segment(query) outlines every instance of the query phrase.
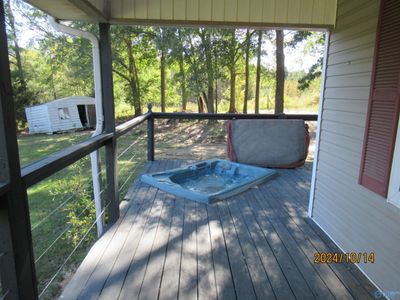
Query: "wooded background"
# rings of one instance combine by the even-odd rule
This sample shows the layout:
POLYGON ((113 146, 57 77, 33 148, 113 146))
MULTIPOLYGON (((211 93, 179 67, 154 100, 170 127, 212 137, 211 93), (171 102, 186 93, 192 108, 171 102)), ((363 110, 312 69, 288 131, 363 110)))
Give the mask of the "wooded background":
MULTIPOLYGON (((152 102, 155 106, 155 110, 167 111, 190 111, 259 113, 260 110, 281 113, 287 110, 316 111, 318 105, 324 34, 319 32, 241 29, 132 26, 120 26, 114 25, 112 31, 114 86, 117 118, 126 118, 141 114, 146 104, 152 102), (304 54, 314 54, 316 58, 310 69, 296 72, 289 72, 285 66, 285 54, 298 50, 300 44, 304 54)), ((72 95, 94 96, 92 68, 91 45, 87 40, 76 38, 56 32, 48 26, 45 14, 20 0, 5 0, 13 86, 20 129, 25 127, 24 107, 72 95)), ((70 21, 68 25, 98 34, 97 25, 70 21)))

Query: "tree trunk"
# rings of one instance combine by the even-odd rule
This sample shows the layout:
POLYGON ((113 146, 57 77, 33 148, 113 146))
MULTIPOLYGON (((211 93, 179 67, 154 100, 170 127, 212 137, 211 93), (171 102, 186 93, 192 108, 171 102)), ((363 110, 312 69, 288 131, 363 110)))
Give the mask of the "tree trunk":
POLYGON ((236 113, 235 98, 236 77, 236 71, 233 65, 230 69, 230 98, 229 113, 236 113))
POLYGON ((205 93, 206 92, 203 92, 199 95, 198 100, 198 111, 199 113, 203 113, 205 112, 205 108, 207 105, 207 97, 205 93))
POLYGON ((247 114, 247 109, 249 93, 249 64, 250 44, 250 34, 248 29, 247 28, 246 35, 246 41, 245 60, 245 89, 244 96, 243 113, 246 114, 247 114))
POLYGON ((133 108, 134 106, 134 112, 135 116, 141 115, 142 113, 141 104, 140 89, 140 85, 139 81, 138 72, 136 65, 135 59, 130 38, 129 38, 125 40, 126 48, 128 53, 129 71, 129 76, 127 79, 129 83, 129 85, 131 89, 133 108))
POLYGON ((235 93, 236 83, 236 71, 235 67, 236 61, 236 32, 234 29, 232 32, 231 39, 231 43, 229 51, 230 53, 230 62, 229 66, 230 76, 230 98, 229 113, 236 113, 236 107, 235 103, 236 97, 235 93))
POLYGON ((184 68, 184 62, 183 51, 181 55, 179 58, 179 66, 181 81, 180 85, 181 91, 182 110, 182 111, 186 111, 187 107, 186 90, 186 76, 184 68))
POLYGON ((17 38, 15 23, 15 19, 11 9, 10 0, 7 0, 5 7, 9 20, 9 24, 11 31, 12 40, 16 61, 18 75, 19 79, 20 87, 22 89, 26 89, 27 86, 23 70, 22 64, 21 53, 21 49, 19 46, 17 38))
POLYGON ((255 101, 255 113, 258 114, 259 112, 259 108, 260 88, 261 68, 261 55, 262 37, 263 33, 262 30, 259 30, 258 32, 258 36, 257 55, 257 59, 256 78, 256 82, 255 101))
POLYGON ((207 109, 208 113, 214 113, 214 105, 213 101, 214 97, 214 90, 213 83, 212 83, 208 85, 207 98, 207 109))
POLYGON ((180 52, 178 56, 179 64, 179 68, 181 83, 180 82, 181 93, 181 97, 182 111, 186 111, 187 107, 186 90, 186 76, 184 66, 184 48, 182 38, 182 34, 181 29, 178 28, 178 32, 179 42, 178 51, 180 52))
POLYGON ((164 112, 165 112, 165 52, 162 48, 161 52, 160 65, 161 89, 161 111, 164 112))
POLYGON ((215 113, 218 113, 218 81, 216 78, 215 83, 215 113))
POLYGON ((284 58, 284 48, 283 39, 284 35, 282 30, 276 30, 276 79, 275 102, 275 114, 279 114, 283 113, 284 109, 284 83, 285 79, 284 58))
POLYGON ((214 113, 214 89, 213 84, 214 86, 214 72, 212 60, 211 41, 211 33, 209 29, 204 29, 204 30, 201 35, 202 39, 203 47, 204 45, 206 63, 207 69, 207 109, 208 113, 214 113))

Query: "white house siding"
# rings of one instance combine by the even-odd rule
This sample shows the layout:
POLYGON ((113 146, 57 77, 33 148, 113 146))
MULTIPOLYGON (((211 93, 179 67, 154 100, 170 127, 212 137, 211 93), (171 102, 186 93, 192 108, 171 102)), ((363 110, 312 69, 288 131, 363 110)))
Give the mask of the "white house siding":
POLYGON ((379 4, 379 0, 341 0, 338 4, 337 28, 331 34, 327 63, 325 94, 322 111, 321 131, 315 188, 313 218, 345 252, 374 252, 376 257, 375 263, 360 264, 361 269, 384 291, 399 291, 396 298, 400 300, 400 209, 394 206, 381 197, 358 184, 359 171, 367 110, 379 4))
POLYGON ((29 132, 30 134, 51 132, 52 131, 48 113, 48 109, 46 105, 38 105, 40 106, 27 107, 25 110, 29 128, 29 132))

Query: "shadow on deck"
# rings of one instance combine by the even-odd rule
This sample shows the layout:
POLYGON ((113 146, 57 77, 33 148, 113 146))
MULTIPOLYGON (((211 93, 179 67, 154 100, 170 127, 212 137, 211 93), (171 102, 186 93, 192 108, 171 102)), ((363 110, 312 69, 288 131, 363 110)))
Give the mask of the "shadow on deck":
MULTIPOLYGON (((130 200, 122 205, 121 218, 93 247, 64 291, 61 299, 158 299, 236 299, 335 299, 371 299, 375 289, 355 266, 344 264, 314 264, 314 252, 340 252, 333 243, 307 216, 307 211, 311 174, 311 164, 307 163, 305 167, 294 170, 281 170, 278 178, 224 201, 209 206, 178 198, 136 180, 129 196, 130 200)), ((156 161, 147 164, 146 171, 152 172, 182 165, 181 161, 156 161)))

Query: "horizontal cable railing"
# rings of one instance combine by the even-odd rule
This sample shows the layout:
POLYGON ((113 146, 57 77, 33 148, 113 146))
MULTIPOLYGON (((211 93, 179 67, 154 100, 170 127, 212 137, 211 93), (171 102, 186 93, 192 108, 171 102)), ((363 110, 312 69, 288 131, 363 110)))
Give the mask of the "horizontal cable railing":
MULTIPOLYGON (((103 133, 48 156, 21 168, 21 178, 30 198, 31 230, 34 252, 34 263, 37 275, 39 298, 55 298, 59 293, 60 282, 66 280, 65 276, 74 271, 88 250, 97 238, 95 228, 101 219, 105 226, 110 225, 108 212, 112 205, 119 205, 109 201, 110 180, 106 171, 109 165, 102 163, 101 168, 97 175, 101 178, 101 188, 98 196, 102 202, 102 209, 95 214, 93 191, 88 160, 88 155, 94 151, 103 150, 116 139, 117 145, 115 156, 115 160, 118 164, 117 172, 119 201, 123 199, 129 188, 132 181, 139 175, 147 160, 154 160, 155 146, 155 140, 154 136, 159 134, 157 127, 163 119, 200 120, 263 119, 302 119, 306 121, 317 121, 317 115, 308 114, 272 115, 262 114, 256 115, 234 114, 174 113, 152 112, 150 107, 149 112, 135 118, 115 127, 115 132, 103 133), (47 190, 48 195, 44 198, 37 196, 47 188, 47 183, 62 182, 61 187, 70 182, 68 176, 72 176, 76 170, 72 166, 85 159, 82 173, 78 172, 84 182, 84 194, 72 191, 64 192, 58 191, 54 195, 47 190), (81 200, 90 195, 90 203, 81 200), (31 199, 37 193, 36 200, 31 199), (81 228, 76 227, 83 222, 81 228), (147 127, 143 123, 147 121, 147 127), (56 179, 51 177, 56 175, 56 179), (70 234, 75 231, 75 235, 70 234)), ((2 290, 0 285, 0 300, 7 297, 8 289, 2 290)), ((1 183, 0 188, 0 195, 9 189, 7 184, 1 183)), ((185 131, 180 140, 192 134, 189 129, 185 131)), ((101 161, 105 161, 105 151, 100 154, 101 161)), ((164 151, 164 146, 160 143, 160 150, 164 151)), ((0 257, 4 258, 8 255, 0 253, 0 257)), ((204 121, 198 126, 207 126, 204 121)), ((223 122, 218 122, 218 126, 223 127, 223 122)))
MULTIPOLYGON (((67 204, 73 200, 74 200, 74 196, 76 196, 76 194, 73 194, 68 197, 65 198, 68 198, 59 205, 43 218, 38 222, 34 224, 31 226, 31 230, 34 231, 36 229, 54 215, 67 205, 67 204)), ((53 199, 54 201, 54 198, 53 199)))
MULTIPOLYGON (((119 152, 117 157, 118 161, 118 166, 119 190, 120 200, 124 199, 131 181, 137 176, 144 166, 146 159, 146 126, 140 125, 142 122, 135 122, 135 126, 126 131, 124 129, 124 135, 118 137, 118 150, 119 152)), ((147 118, 151 117, 151 113, 147 113, 147 118)), ((129 121, 125 123, 133 124, 134 123, 129 121)), ((136 118, 139 121, 141 120, 136 118)))
POLYGON ((103 217, 110 203, 108 203, 103 209, 96 219, 91 223, 89 227, 86 231, 83 236, 79 241, 71 252, 66 258, 63 263, 62 263, 54 274, 45 286, 42 291, 39 292, 39 298, 41 298, 48 289, 53 282, 70 260, 71 258, 75 253, 92 230, 97 223, 98 220, 103 217))
POLYGON ((10 291, 8 290, 7 290, 3 292, 1 289, 1 286, 0 288, 0 300, 2 300, 6 299, 7 295, 8 296, 10 291))
MULTIPOLYGON (((60 171, 49 178, 31 187, 28 191, 28 197, 30 205, 30 212, 32 223, 31 229, 34 254, 34 260, 38 284, 38 290, 40 298, 47 299, 56 297, 60 291, 60 283, 64 280, 68 280, 69 273, 73 273, 97 238, 95 227, 101 217, 105 225, 109 222, 104 216, 111 203, 105 197, 102 211, 96 213, 93 195, 89 156, 87 156, 72 165, 60 171)), ((101 191, 102 195, 109 186, 104 180, 101 191)), ((99 153, 104 157, 104 152, 99 153)))
MULTIPOLYGON (((101 189, 98 196, 103 203, 102 211, 95 214, 91 176, 88 154, 93 151, 104 149, 105 144, 113 138, 113 133, 105 133, 57 152, 25 167, 21 171, 23 180, 27 187, 30 206, 32 239, 39 298, 47 299, 55 297, 59 294, 60 282, 68 279, 69 273, 73 273, 83 256, 96 239, 96 225, 100 221, 104 223, 106 228, 109 223, 107 211, 112 203, 107 200, 109 185, 105 170, 104 162, 97 175, 101 178, 101 189), (65 189, 70 183, 72 177, 79 175, 85 183, 83 189, 92 194, 89 202, 82 202, 82 194, 70 188, 65 189), (82 170, 77 170, 74 166, 83 163, 82 170), (53 192, 50 187, 59 185, 53 192), (77 211, 71 216, 71 210, 77 211)), ((120 166, 118 175, 120 199, 124 196, 129 184, 141 169, 146 160, 146 127, 141 124, 150 118, 150 112, 116 127, 115 137, 118 135, 118 146, 117 161, 120 166), (140 126, 138 130, 134 129, 140 126)), ((105 158, 105 153, 101 152, 99 157, 102 162, 105 158)))

